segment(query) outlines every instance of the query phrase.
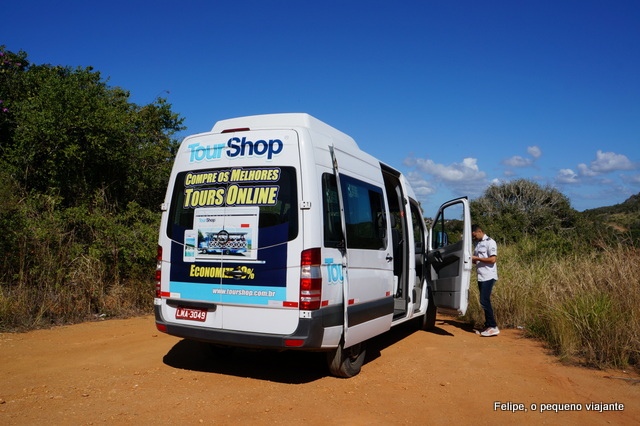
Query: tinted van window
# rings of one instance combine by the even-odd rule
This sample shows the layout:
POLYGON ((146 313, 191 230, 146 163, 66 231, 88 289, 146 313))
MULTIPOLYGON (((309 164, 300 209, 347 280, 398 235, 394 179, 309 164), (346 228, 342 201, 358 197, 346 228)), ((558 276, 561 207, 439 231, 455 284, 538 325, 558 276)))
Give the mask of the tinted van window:
POLYGON ((383 250, 386 246, 386 223, 383 192, 381 188, 347 176, 341 175, 340 180, 342 191, 342 198, 344 203, 347 240, 347 248, 383 250))
MULTIPOLYGON (((297 237, 298 231, 298 204, 296 170, 292 167, 277 167, 257 168, 244 167, 186 171, 178 174, 172 194, 167 231, 169 238, 183 242, 185 230, 194 229, 194 212, 198 209, 226 207, 225 215, 233 215, 234 208, 259 208, 259 230, 279 226, 279 231, 276 243, 289 241, 297 237)), ((270 240, 270 245, 275 242, 270 240)))

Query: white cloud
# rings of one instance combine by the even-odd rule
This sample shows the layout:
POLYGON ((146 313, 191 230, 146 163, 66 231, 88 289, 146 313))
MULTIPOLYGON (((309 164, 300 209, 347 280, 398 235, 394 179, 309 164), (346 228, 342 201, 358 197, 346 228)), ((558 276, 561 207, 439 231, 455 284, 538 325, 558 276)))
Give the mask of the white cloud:
POLYGON ((414 190, 417 196, 421 197, 425 197, 433 194, 437 191, 433 184, 426 180, 417 172, 409 172, 406 176, 411 186, 414 190))
POLYGON ((531 146, 527 148, 527 152, 531 158, 528 158, 518 155, 513 156, 502 161, 501 164, 509 167, 520 168, 532 166, 535 161, 536 160, 541 157, 542 153, 541 149, 537 146, 531 146))
POLYGON ((579 173, 583 176, 591 177, 611 172, 625 170, 634 170, 638 168, 638 165, 630 161, 625 155, 612 152, 605 152, 598 150, 596 154, 596 159, 590 163, 590 167, 585 164, 579 164, 578 167, 579 173))
POLYGON ((582 163, 577 165, 577 169, 578 167, 578 173, 582 176, 589 177, 593 177, 598 175, 601 173, 596 172, 589 168, 586 164, 582 163))
POLYGON ((502 161, 502 164, 511 167, 526 167, 532 164, 533 160, 529 158, 525 158, 521 156, 513 156, 502 161))
POLYGON ((417 160, 413 157, 413 154, 410 154, 410 156, 405 158, 403 161, 403 165, 407 166, 408 167, 416 167, 417 164, 417 160))
POLYGON ((462 163, 453 163, 448 166, 442 164, 438 164, 429 159, 417 159, 416 163, 418 170, 431 175, 440 180, 447 182, 462 182, 476 180, 482 180, 486 179, 486 173, 479 170, 477 163, 477 159, 473 158, 464 158, 462 163))
POLYGON ((527 148, 527 152, 534 160, 540 158, 542 154, 542 153, 541 149, 537 146, 534 145, 527 148))
POLYGON ((430 159, 410 158, 405 159, 404 164, 411 167, 415 167, 418 172, 410 178, 413 186, 415 181, 419 181, 423 183, 421 191, 427 191, 432 190, 436 193, 435 187, 432 182, 442 184, 456 196, 468 196, 472 197, 477 196, 485 189, 488 184, 487 179, 487 174, 479 169, 477 159, 468 157, 463 159, 461 163, 453 163, 449 165, 439 164, 430 159), (428 181, 423 179, 419 179, 419 173, 425 174, 434 178, 428 181))
POLYGON ((557 183, 566 184, 574 184, 579 183, 579 179, 577 174, 573 170, 569 169, 561 169, 557 175, 556 174, 555 180, 557 183))

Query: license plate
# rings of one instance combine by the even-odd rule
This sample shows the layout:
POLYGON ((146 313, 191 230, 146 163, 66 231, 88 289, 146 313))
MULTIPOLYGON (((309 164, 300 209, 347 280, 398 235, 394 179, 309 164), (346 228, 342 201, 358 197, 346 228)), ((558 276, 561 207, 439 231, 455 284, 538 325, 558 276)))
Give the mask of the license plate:
POLYGON ((180 319, 198 321, 205 322, 207 314, 207 309, 199 309, 183 307, 178 307, 176 310, 176 319, 180 319))

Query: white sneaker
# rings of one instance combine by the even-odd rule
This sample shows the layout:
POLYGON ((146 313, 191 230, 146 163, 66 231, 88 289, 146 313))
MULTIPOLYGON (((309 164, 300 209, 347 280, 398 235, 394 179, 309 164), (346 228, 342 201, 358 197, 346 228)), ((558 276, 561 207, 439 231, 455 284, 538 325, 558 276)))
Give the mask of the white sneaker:
POLYGON ((481 336, 484 337, 488 337, 497 336, 500 332, 498 328, 496 327, 492 327, 494 328, 488 328, 480 333, 481 336))

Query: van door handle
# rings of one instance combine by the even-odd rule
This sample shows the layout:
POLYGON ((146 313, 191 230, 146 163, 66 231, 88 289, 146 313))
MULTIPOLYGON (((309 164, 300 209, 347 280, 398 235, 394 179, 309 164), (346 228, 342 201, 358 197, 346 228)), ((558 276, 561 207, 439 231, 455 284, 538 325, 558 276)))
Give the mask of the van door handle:
POLYGON ((387 254, 386 259, 387 262, 389 262, 393 261, 393 257, 391 255, 387 254))

